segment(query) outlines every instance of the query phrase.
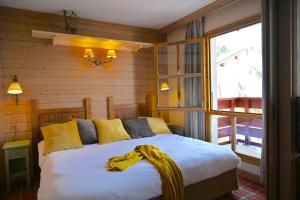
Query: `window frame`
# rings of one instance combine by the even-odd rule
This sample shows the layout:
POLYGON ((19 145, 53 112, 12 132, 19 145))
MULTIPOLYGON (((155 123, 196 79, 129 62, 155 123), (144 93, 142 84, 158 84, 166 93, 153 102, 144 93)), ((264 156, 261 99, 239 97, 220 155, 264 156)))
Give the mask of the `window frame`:
POLYGON ((207 58, 206 53, 206 40, 203 36, 202 38, 198 38, 185 40, 174 42, 167 42, 156 44, 154 46, 154 60, 155 72, 156 76, 155 79, 156 85, 157 105, 157 109, 160 110, 168 110, 189 111, 200 111, 204 112, 207 111, 206 100, 207 89, 206 85, 207 81, 206 78, 207 78, 205 69, 207 64, 206 59, 207 58), (181 87, 180 83, 180 78, 184 78, 186 77, 203 77, 202 81, 203 101, 202 106, 200 107, 191 107, 181 106, 181 97, 180 93, 181 87), (180 55, 179 46, 182 45, 189 44, 192 43, 200 43, 200 47, 202 55, 201 66, 201 72, 199 73, 179 74, 180 68, 180 58, 179 53, 180 55), (176 53, 177 74, 169 75, 159 75, 158 64, 158 49, 162 47, 167 47, 170 46, 176 46, 177 50, 176 53), (159 83, 160 79, 175 78, 173 77, 177 78, 178 85, 177 89, 178 99, 177 107, 170 107, 160 106, 159 101, 160 103, 160 87, 159 83))
MULTIPOLYGON (((208 142, 211 142, 211 116, 218 115, 227 116, 231 118, 231 126, 236 127, 236 118, 253 119, 262 119, 262 114, 254 113, 246 113, 230 111, 225 111, 215 110, 211 109, 211 69, 210 46, 210 38, 230 32, 242 28, 244 28, 257 23, 261 23, 261 14, 258 14, 238 21, 216 29, 205 33, 203 38, 199 38, 195 39, 185 40, 174 42, 167 42, 156 44, 154 46, 154 56, 155 78, 155 84, 157 99, 157 111, 181 111, 185 112, 194 111, 200 111, 205 113, 205 126, 206 136, 205 140, 208 142), (202 52, 202 65, 201 72, 203 76, 202 86, 203 94, 203 100, 204 104, 202 108, 188 107, 163 107, 159 106, 159 91, 160 89, 158 73, 158 48, 161 47, 171 45, 177 45, 196 42, 200 40, 203 51, 202 52)), ((255 165, 260 166, 260 159, 252 156, 242 154, 238 152, 234 151, 242 160, 255 165)), ((236 130, 235 133, 232 133, 233 136, 231 141, 233 145, 232 148, 234 150, 236 143, 236 130)), ((181 63, 177 61, 177 64, 181 63)))
POLYGON ((212 65, 211 67, 210 42, 211 38, 238 30, 238 29, 245 28, 254 24, 261 23, 261 15, 260 14, 253 16, 225 26, 214 30, 205 34, 206 44, 207 60, 206 58, 208 64, 206 65, 207 69, 206 68, 208 78, 207 79, 207 89, 208 93, 206 101, 207 102, 206 123, 206 141, 211 142, 212 135, 211 130, 211 116, 218 115, 227 116, 231 118, 232 136, 230 143, 232 144, 231 148, 242 160, 255 165, 260 165, 261 159, 247 155, 236 152, 236 122, 237 118, 252 119, 258 119, 262 120, 262 114, 254 113, 247 113, 231 111, 224 111, 216 110, 212 108, 211 83, 212 78, 211 71, 212 65))

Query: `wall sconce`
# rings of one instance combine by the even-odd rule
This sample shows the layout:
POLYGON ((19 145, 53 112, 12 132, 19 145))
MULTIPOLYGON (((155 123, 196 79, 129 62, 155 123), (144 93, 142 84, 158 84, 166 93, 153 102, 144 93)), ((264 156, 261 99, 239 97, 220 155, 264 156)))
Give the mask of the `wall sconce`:
POLYGON ((22 89, 19 83, 16 74, 13 79, 13 82, 11 82, 8 88, 7 93, 10 94, 15 95, 16 97, 16 104, 17 106, 19 102, 18 95, 23 93, 22 89))
POLYGON ((170 88, 167 82, 163 82, 160 87, 160 90, 163 91, 169 90, 170 88))
POLYGON ((103 61, 98 58, 95 57, 92 49, 88 48, 90 49, 85 49, 85 51, 83 57, 87 59, 96 66, 100 66, 101 64, 106 63, 112 62, 113 59, 117 57, 115 51, 113 50, 108 50, 107 54, 107 58, 111 60, 105 61, 103 61))

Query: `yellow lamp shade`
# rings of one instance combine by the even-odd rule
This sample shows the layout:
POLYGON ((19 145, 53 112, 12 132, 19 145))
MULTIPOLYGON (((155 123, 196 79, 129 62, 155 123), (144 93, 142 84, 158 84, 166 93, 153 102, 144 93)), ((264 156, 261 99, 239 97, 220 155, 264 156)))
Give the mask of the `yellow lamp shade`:
POLYGON ((92 49, 85 49, 84 56, 82 57, 87 58, 94 58, 94 54, 92 49))
POLYGON ((167 82, 163 82, 160 87, 161 92, 162 91, 169 90, 170 88, 167 82))
POLYGON ((113 50, 108 50, 107 57, 108 58, 116 58, 117 57, 115 51, 113 50))
POLYGON ((9 85, 7 92, 10 94, 19 94, 23 93, 23 92, 19 83, 18 82, 17 77, 15 76, 12 83, 9 85))

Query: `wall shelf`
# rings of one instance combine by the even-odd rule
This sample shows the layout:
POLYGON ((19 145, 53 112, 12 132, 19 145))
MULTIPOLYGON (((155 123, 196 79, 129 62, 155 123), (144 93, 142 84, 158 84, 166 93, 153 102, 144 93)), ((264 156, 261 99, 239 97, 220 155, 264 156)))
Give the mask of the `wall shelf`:
POLYGON ((41 31, 36 30, 32 30, 32 37, 39 38, 48 39, 52 40, 52 44, 54 45, 73 46, 89 48, 96 48, 109 49, 120 50, 137 52, 139 49, 144 48, 149 48, 153 47, 153 43, 145 43, 132 41, 118 40, 110 39, 106 38, 88 37, 89 36, 76 35, 60 33, 41 31))

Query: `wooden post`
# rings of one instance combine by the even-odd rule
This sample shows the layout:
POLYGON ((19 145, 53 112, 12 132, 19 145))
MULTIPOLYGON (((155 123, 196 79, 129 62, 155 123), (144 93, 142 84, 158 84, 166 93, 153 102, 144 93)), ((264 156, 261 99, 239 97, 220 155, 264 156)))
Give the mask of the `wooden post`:
POLYGON ((115 115, 114 110, 113 104, 114 106, 113 100, 113 96, 109 96, 107 99, 108 103, 107 101, 108 105, 107 104, 108 113, 108 117, 107 115, 108 119, 114 119, 115 115))
POLYGON ((211 142, 211 117, 206 111, 205 113, 205 139, 207 142, 211 142))
POLYGON ((232 117, 231 118, 231 123, 232 137, 231 136, 232 140, 231 143, 232 149, 235 153, 236 149, 236 136, 237 132, 236 125, 236 117, 234 116, 232 117))
POLYGON ((147 113, 147 116, 151 117, 152 115, 152 104, 153 106, 152 101, 152 96, 151 95, 147 95, 146 98, 147 113))
MULTIPOLYGON (((182 107, 181 102, 181 91, 180 80, 180 76, 177 76, 177 85, 178 101, 178 105, 176 106, 181 107, 182 107)), ((176 45, 177 59, 177 75, 180 74, 180 61, 179 52, 180 54, 179 49, 179 44, 176 45)))
POLYGON ((39 164, 38 157, 38 146, 37 148, 38 142, 38 131, 39 133, 38 124, 38 111, 37 100, 31 100, 31 108, 32 116, 31 120, 32 126, 32 153, 33 171, 33 175, 34 177, 38 177, 39 175, 39 167, 38 162, 39 164))
POLYGON ((86 114, 86 119, 92 119, 92 110, 91 99, 90 98, 86 98, 84 99, 84 103, 86 114))

